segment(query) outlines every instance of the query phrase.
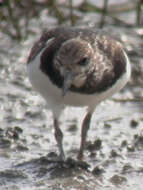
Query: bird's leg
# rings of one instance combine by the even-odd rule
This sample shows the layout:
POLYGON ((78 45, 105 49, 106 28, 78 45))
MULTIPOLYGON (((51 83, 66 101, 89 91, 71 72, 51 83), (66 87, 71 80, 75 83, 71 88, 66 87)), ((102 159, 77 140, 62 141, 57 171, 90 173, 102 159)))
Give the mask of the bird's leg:
POLYGON ((77 158, 78 160, 82 160, 83 158, 83 152, 85 148, 85 144, 88 130, 89 130, 90 122, 92 114, 91 112, 88 112, 85 117, 82 124, 81 135, 81 140, 80 147, 77 158))
POLYGON ((60 155, 59 153, 60 160, 65 161, 65 156, 63 148, 63 134, 60 128, 59 129, 59 125, 58 122, 56 118, 54 118, 54 123, 55 135, 55 139, 56 139, 59 151, 60 155))

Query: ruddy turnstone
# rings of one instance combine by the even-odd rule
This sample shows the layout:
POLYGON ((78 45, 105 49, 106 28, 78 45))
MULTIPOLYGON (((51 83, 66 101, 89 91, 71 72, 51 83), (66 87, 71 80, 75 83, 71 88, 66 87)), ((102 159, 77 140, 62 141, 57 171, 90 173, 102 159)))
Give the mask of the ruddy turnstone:
POLYGON ((104 32, 93 28, 58 27, 57 27, 43 33, 39 41, 35 43, 28 58, 27 67, 29 78, 34 88, 44 97, 53 113, 53 123, 55 131, 55 136, 58 146, 60 154, 60 159, 65 160, 65 156, 63 148, 63 134, 59 126, 58 119, 62 110, 63 110, 64 106, 87 106, 88 110, 81 127, 81 139, 80 148, 77 157, 80 161, 83 157, 83 152, 92 114, 96 106, 102 101, 121 89, 126 84, 130 77, 130 72, 131 72, 129 60, 121 44, 112 37, 104 32))

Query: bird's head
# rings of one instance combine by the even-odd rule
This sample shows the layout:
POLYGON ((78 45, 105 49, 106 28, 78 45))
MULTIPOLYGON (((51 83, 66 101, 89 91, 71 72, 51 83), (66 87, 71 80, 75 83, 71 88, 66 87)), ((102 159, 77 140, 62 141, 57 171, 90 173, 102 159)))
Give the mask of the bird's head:
POLYGON ((79 39, 70 39, 63 43, 58 52, 55 58, 55 62, 54 62, 56 69, 58 69, 60 73, 64 80, 62 88, 62 93, 64 97, 72 85, 75 87, 79 88, 84 85, 85 81, 86 83, 87 73, 90 73, 93 68, 93 57, 94 53, 92 47, 87 41, 79 39))

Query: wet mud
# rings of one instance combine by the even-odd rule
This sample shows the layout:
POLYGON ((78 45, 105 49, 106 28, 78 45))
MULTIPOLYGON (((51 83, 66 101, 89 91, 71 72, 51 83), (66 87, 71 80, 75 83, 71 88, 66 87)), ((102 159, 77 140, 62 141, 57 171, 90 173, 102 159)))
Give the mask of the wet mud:
POLYGON ((29 82, 26 72, 26 60, 32 43, 38 36, 39 31, 20 43, 14 41, 4 34, 0 35, 0 114, 0 188, 2 190, 68 190, 114 190, 118 189, 125 190, 142 190, 143 186, 143 89, 143 29, 118 28, 106 26, 106 30, 112 31, 123 44, 129 56, 132 66, 132 76, 130 81, 122 91, 116 94, 110 99, 100 104, 95 111, 93 115, 86 145, 85 156, 85 160, 82 162, 77 161, 76 157, 79 146, 80 138, 80 126, 85 112, 85 108, 66 108, 62 114, 60 120, 61 124, 61 128, 64 133, 64 146, 67 158, 65 162, 58 161, 57 150, 52 124, 52 113, 48 110, 44 101, 32 88, 29 82))

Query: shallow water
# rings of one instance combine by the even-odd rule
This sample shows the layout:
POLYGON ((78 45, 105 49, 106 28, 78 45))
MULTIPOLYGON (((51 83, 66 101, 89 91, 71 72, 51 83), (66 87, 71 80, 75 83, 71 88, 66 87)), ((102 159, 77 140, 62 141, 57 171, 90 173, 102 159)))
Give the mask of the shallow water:
MULTIPOLYGON (((57 152, 57 149, 53 133, 52 122, 52 113, 47 109, 44 101, 37 93, 33 91, 26 75, 26 60, 33 41, 37 39, 42 27, 44 28, 45 19, 39 21, 35 20, 31 21, 31 26, 35 34, 28 37, 28 39, 19 43, 10 39, 10 38, 1 32, 0 37, 0 114, 0 181, 1 189, 16 190, 65 190, 84 190, 82 189, 91 190, 99 189, 106 190, 117 189, 132 190, 136 189, 141 190, 143 185, 142 179, 143 175, 143 105, 142 79, 143 75, 142 65, 143 61, 143 45, 141 36, 138 29, 116 28, 106 26, 106 30, 111 31, 122 41, 130 57, 132 63, 133 73, 131 80, 127 86, 119 93, 115 95, 109 100, 107 100, 97 107, 96 111, 94 112, 88 137, 87 147, 85 153, 85 163, 78 163, 70 159, 67 163, 51 162, 50 160, 56 158, 56 154, 50 152, 57 152)), ((64 133, 64 146, 67 157, 75 158, 79 147, 80 137, 80 126, 85 112, 85 108, 67 108, 60 117, 61 127, 64 133)), ((55 20, 49 20, 51 26, 55 24, 55 20)))

